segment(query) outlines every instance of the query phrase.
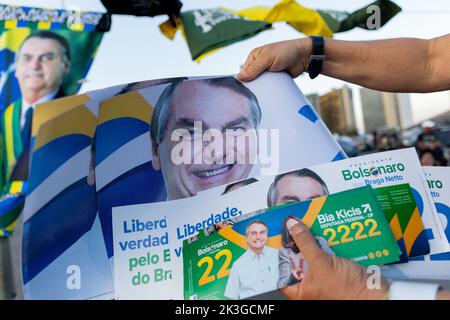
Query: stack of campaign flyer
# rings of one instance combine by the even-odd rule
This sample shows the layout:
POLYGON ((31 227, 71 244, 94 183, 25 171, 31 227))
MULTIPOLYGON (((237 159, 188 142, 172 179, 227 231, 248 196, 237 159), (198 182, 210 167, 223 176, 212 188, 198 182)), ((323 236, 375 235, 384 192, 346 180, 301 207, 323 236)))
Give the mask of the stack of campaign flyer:
MULTIPOLYGON (((448 249, 448 242, 442 242, 440 249, 432 241, 420 216, 424 213, 424 200, 429 203, 430 213, 434 216, 437 228, 446 226, 438 217, 430 200, 430 192, 424 185, 443 188, 442 180, 434 181, 428 170, 438 172, 448 168, 424 168, 429 179, 426 183, 414 149, 405 149, 345 160, 336 163, 282 173, 274 178, 268 188, 266 183, 268 209, 217 224, 212 228, 202 230, 199 234, 183 242, 184 280, 184 299, 243 299, 289 286, 299 282, 307 268, 307 263, 289 233, 289 227, 299 218, 310 228, 318 243, 326 253, 351 259, 365 266, 382 265, 387 269, 383 276, 397 274, 402 270, 412 278, 426 279, 433 278, 432 272, 417 264, 430 252, 448 249), (351 187, 335 189, 333 185, 341 180, 364 179, 365 188, 356 184, 351 187), (372 190, 372 198, 381 212, 379 218, 385 222, 381 225, 375 214, 377 206, 370 203, 370 195, 366 189, 372 190), (389 228, 376 230, 374 219, 378 227, 387 224, 389 228), (419 174, 419 185, 410 179, 419 174), (330 194, 330 190, 348 190, 330 194), (364 211, 370 211, 370 218, 364 215, 364 211), (346 167, 358 169, 349 171, 346 167), (313 196, 312 200, 303 200, 313 196), (397 251, 390 245, 395 245, 397 251)), ((261 179, 235 192, 244 192, 244 188, 253 188, 252 192, 266 184, 261 179)), ((448 257, 448 253, 430 255, 435 259, 448 257)), ((450 270, 433 265, 447 276, 450 270)), ((442 205, 436 202, 436 208, 442 212, 442 205)), ((437 196, 436 191, 432 191, 431 195, 437 196)))
MULTIPOLYGON (((288 225, 300 219, 310 227, 318 242, 325 252, 351 259, 365 266, 379 265, 384 277, 393 278, 398 274, 415 279, 433 279, 433 271, 423 266, 430 258, 450 251, 450 246, 445 232, 446 224, 436 209, 427 179, 414 148, 379 153, 313 166, 283 171, 274 175, 267 174, 239 181, 201 192, 195 197, 166 202, 113 208, 113 225, 115 252, 115 291, 119 299, 142 298, 204 299, 245 298, 282 288, 293 283, 295 277, 292 269, 307 269, 301 255, 293 245, 288 232, 288 225), (258 256, 251 248, 258 246, 263 257, 257 266, 249 267, 258 256), (409 265, 413 265, 414 274, 408 271, 409 265)), ((442 274, 450 275, 450 270, 442 267, 442 274)))
MULTIPOLYGON (((301 220, 308 226, 315 236, 318 243, 325 252, 357 261, 365 266, 389 264, 400 261, 401 251, 397 244, 372 187, 367 186, 307 200, 273 207, 267 211, 235 223, 225 222, 230 226, 219 225, 218 231, 205 229, 196 236, 183 241, 184 297, 188 299, 243 299, 297 283, 308 269, 308 265, 289 232, 290 227, 301 220)), ((379 188, 383 198, 391 193, 394 186, 379 188)), ((403 189, 409 191, 409 185, 403 185, 403 189)))
MULTIPOLYGON (((448 168, 421 168, 415 149, 403 149, 349 159, 311 105, 288 74, 267 72, 250 82, 242 83, 234 76, 168 78, 119 85, 37 105, 33 119, 30 166, 23 217, 22 271, 25 299, 194 299, 223 298, 238 299, 253 296, 255 292, 226 294, 227 281, 233 278, 233 266, 250 247, 246 232, 251 220, 262 220, 267 227, 266 239, 256 241, 273 254, 269 272, 282 276, 282 269, 295 265, 308 269, 299 251, 292 261, 285 244, 290 241, 283 225, 299 218, 309 226, 325 252, 352 259, 365 266, 378 265, 387 278, 450 279, 450 246, 448 241, 449 187, 448 168)), ((287 277, 262 286, 258 293, 274 290, 293 278, 287 277)), ((15 200, 7 198, 3 204, 10 206, 15 200)))

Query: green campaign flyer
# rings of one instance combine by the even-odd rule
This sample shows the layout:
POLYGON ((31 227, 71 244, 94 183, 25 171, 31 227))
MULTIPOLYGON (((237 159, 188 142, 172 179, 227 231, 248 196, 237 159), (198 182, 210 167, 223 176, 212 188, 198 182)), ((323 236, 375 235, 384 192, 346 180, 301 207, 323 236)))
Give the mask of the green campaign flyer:
MULTIPOLYGON (((407 263, 391 265, 388 270, 382 270, 383 276, 387 278, 400 279, 419 279, 450 280, 450 251, 441 253, 428 255, 420 259, 411 260, 407 263)), ((433 198, 434 204, 440 220, 447 236, 450 240, 450 167, 424 166, 423 169, 427 181, 427 185, 433 198)))
POLYGON ((183 241, 184 279, 184 299, 242 299, 297 283, 293 271, 301 264, 303 271, 307 272, 307 264, 287 231, 290 223, 300 218, 311 230, 319 244, 325 252, 353 260, 365 266, 399 262, 401 252, 393 235, 372 187, 368 186, 281 206, 236 223, 206 236, 207 232, 200 232, 198 236, 183 241))
POLYGON ((388 222, 395 239, 400 248, 402 253, 400 258, 400 262, 407 262, 414 251, 416 254, 415 256, 428 254, 430 250, 429 244, 426 237, 425 228, 420 213, 409 184, 400 184, 387 187, 374 188, 375 194, 388 222))

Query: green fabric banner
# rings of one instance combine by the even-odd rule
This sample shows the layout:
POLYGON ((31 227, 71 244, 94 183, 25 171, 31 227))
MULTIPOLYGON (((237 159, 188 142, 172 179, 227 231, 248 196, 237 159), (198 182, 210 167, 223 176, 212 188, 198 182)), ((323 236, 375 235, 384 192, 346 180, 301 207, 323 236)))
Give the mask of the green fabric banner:
POLYGON ((264 30, 270 28, 271 24, 263 21, 253 21, 245 19, 231 12, 217 8, 219 9, 196 10, 183 12, 180 17, 182 21, 187 42, 193 59, 196 59, 205 53, 248 38, 253 36, 264 30))
POLYGON ((184 29, 185 37, 191 53, 192 59, 199 61, 205 56, 222 47, 251 37, 271 27, 271 23, 282 22, 287 23, 298 31, 306 35, 321 35, 325 37, 332 37, 334 33, 347 31, 357 27, 372 30, 382 27, 392 18, 401 11, 400 7, 390 0, 378 0, 362 8, 351 13, 343 11, 309 9, 294 0, 281 0, 272 7, 256 6, 237 11, 227 8, 196 10, 182 12, 178 23, 175 27, 168 21, 160 25, 161 32, 170 39, 174 38, 177 29, 184 29))
POLYGON ((325 10, 317 10, 330 28, 334 33, 347 31, 357 27, 368 29, 376 29, 381 27, 387 23, 392 18, 401 11, 400 7, 391 1, 387 0, 378 0, 362 8, 351 13, 341 11, 325 10))

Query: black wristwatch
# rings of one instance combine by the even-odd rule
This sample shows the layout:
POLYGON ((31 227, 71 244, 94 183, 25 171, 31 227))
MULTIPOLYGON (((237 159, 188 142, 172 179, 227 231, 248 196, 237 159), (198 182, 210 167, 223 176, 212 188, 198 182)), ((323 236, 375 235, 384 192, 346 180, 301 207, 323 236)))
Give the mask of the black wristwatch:
POLYGON ((320 73, 325 59, 324 48, 324 38, 321 36, 309 36, 312 40, 312 52, 309 58, 309 61, 307 71, 308 72, 311 79, 313 79, 317 77, 320 73))

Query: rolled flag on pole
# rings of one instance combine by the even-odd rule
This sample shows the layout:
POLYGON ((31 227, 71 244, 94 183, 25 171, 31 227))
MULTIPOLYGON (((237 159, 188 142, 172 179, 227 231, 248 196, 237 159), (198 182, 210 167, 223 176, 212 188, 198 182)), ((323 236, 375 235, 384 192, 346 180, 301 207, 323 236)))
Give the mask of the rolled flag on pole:
POLYGON ((173 27, 170 20, 160 25, 161 32, 170 39, 174 39, 177 30, 181 29, 184 37, 188 44, 193 60, 199 61, 205 56, 224 46, 246 39, 270 28, 274 22, 286 22, 298 31, 306 35, 321 35, 327 37, 332 37, 334 33, 347 31, 354 28, 359 27, 370 30, 380 28, 401 11, 400 7, 390 0, 378 0, 351 13, 343 11, 327 10, 316 10, 307 8, 301 5, 294 0, 281 0, 271 8, 263 6, 252 7, 238 11, 226 8, 221 8, 187 11, 180 14, 177 26, 173 27))
POLYGON ((0 197, 0 223, 6 227, 0 230, 0 236, 8 236, 12 231, 14 227, 17 217, 20 213, 24 206, 24 195, 20 193, 16 194, 6 194, 0 197))

